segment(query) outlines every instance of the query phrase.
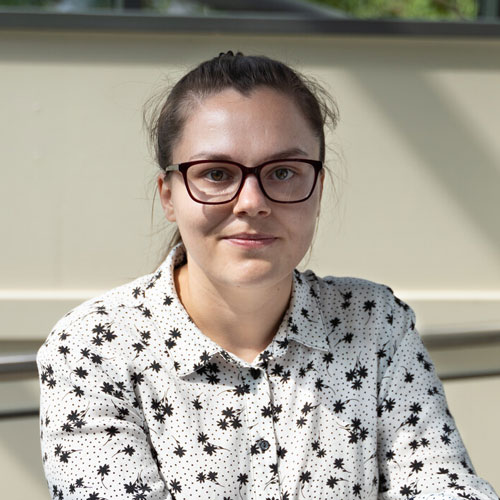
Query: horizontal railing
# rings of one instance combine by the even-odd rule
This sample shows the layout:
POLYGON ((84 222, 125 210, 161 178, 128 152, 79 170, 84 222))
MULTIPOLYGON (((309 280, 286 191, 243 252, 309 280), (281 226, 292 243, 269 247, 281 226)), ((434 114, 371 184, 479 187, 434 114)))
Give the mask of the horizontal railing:
POLYGON ((424 344, 428 350, 475 346, 480 346, 488 344, 500 344, 500 328, 497 330, 485 330, 463 331, 461 332, 441 330, 431 333, 426 333, 421 336, 424 344))
POLYGON ((221 13, 206 16, 192 15, 159 15, 146 12, 122 11, 118 13, 103 9, 99 11, 81 13, 20 10, 3 7, 0 10, 0 30, 43 30, 86 31, 168 33, 225 33, 287 35, 316 34, 354 36, 443 37, 454 36, 465 37, 498 38, 500 34, 500 24, 496 18, 483 19, 476 21, 436 21, 373 19, 342 19, 293 13, 253 13, 249 14, 221 13))
MULTIPOLYGON (((500 330, 492 331, 473 331, 456 333, 436 332, 422 335, 422 340, 429 351, 439 351, 500 344, 500 330)), ((33 378, 37 376, 36 353, 25 353, 21 354, 12 354, 0 355, 0 383, 4 380, 20 380, 26 378, 33 378)), ((438 376, 443 381, 469 379, 500 376, 500 358, 498 366, 485 369, 467 369, 463 366, 460 371, 443 373, 438 376)), ((0 419, 12 419, 26 417, 34 417, 39 415, 39 408, 25 408, 27 409, 0 410, 0 419)))
POLYGON ((22 354, 0 355, 0 382, 2 377, 13 375, 28 375, 37 376, 36 353, 28 353, 26 354, 22 354))

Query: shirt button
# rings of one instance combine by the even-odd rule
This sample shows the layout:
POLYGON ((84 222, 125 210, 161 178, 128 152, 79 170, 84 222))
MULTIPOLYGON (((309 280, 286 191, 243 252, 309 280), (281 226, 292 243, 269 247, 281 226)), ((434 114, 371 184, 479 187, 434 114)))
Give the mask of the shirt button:
POLYGON ((270 445, 268 441, 266 440, 261 440, 259 444, 260 447, 262 451, 265 451, 269 449, 270 445))
POLYGON ((261 375, 261 370, 253 367, 250 368, 250 373, 253 378, 253 379, 257 380, 261 375))

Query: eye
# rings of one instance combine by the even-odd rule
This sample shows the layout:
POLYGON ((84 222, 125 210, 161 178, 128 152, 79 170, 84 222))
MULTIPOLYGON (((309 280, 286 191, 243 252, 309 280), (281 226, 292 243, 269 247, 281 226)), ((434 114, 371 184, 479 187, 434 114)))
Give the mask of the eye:
POLYGON ((274 169, 272 173, 272 177, 273 177, 277 180, 287 180, 291 178, 294 174, 292 170, 286 167, 279 167, 275 169, 274 169))
POLYGON ((205 176, 208 180, 216 182, 220 182, 224 181, 229 180, 229 176, 228 173, 223 170, 219 169, 213 169, 206 172, 205 176))

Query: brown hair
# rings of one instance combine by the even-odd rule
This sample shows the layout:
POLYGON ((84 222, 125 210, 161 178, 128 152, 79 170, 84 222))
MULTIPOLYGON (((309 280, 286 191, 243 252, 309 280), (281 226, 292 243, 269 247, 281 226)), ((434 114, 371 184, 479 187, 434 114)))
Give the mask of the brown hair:
MULTIPOLYGON (((283 63, 265 56, 246 56, 239 52, 229 51, 200 64, 182 77, 167 93, 152 99, 146 103, 144 117, 150 142, 154 150, 156 162, 162 171, 173 162, 173 149, 183 133, 183 128, 191 110, 201 101, 228 88, 232 88, 247 96, 259 86, 266 86, 290 97, 301 110, 313 133, 320 141, 320 160, 325 161, 325 140, 324 127, 328 122, 334 129, 338 120, 338 108, 331 96, 321 85, 311 78, 307 77, 283 63)), ((174 246, 182 240, 177 227, 166 245, 162 261, 174 246)))

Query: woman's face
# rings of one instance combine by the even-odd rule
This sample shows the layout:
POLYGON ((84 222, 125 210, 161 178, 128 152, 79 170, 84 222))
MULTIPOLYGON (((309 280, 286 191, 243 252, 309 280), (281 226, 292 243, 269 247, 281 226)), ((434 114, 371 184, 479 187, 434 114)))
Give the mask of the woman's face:
MULTIPOLYGON (((314 232, 322 192, 323 174, 319 177, 312 196, 306 201, 294 204, 275 203, 265 197, 254 174, 247 177, 238 197, 231 202, 220 205, 206 205, 195 202, 188 194, 180 172, 172 172, 167 180, 158 179, 161 201, 167 220, 177 223, 188 254, 188 271, 209 279, 214 285, 245 287, 264 287, 278 285, 288 279, 309 248, 314 232)), ((220 155, 247 166, 252 167, 272 158, 292 158, 319 159, 319 143, 302 114, 290 98, 269 88, 260 88, 247 97, 232 89, 227 89, 202 101, 190 112, 181 137, 173 151, 173 164, 220 155)))

